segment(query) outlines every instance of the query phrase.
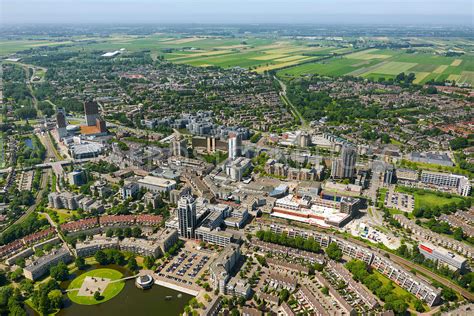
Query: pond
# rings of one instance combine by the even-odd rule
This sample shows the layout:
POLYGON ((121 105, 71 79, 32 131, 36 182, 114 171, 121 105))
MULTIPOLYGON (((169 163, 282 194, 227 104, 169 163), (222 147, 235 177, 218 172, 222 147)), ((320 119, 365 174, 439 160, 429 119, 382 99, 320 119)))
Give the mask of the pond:
MULTIPOLYGON (((138 289, 135 285, 135 280, 131 279, 126 281, 125 287, 119 294, 109 301, 95 305, 81 305, 71 302, 65 294, 65 307, 55 315, 62 316, 102 316, 131 315, 135 316, 146 315, 178 315, 182 313, 185 306, 193 296, 160 286, 154 284, 151 289, 145 290, 138 289)), ((118 270, 126 276, 131 274, 128 270, 118 265, 109 265, 105 266, 94 266, 90 269, 101 268, 110 268, 118 270)), ((61 284, 61 288, 66 288, 71 281, 66 281, 61 284)), ((37 315, 33 310, 27 309, 28 315, 37 315)), ((79 271, 75 276, 82 274, 79 271)))
POLYGON ((27 138, 23 141, 25 141, 25 145, 31 149, 34 149, 33 142, 31 138, 27 138))

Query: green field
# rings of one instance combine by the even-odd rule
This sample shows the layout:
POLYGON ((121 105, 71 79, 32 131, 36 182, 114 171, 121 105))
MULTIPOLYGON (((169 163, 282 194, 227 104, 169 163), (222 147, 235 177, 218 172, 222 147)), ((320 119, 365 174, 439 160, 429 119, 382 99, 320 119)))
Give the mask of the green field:
MULTIPOLYGON (((437 206, 440 207, 449 204, 453 202, 457 203, 463 200, 463 198, 454 196, 449 197, 439 196, 435 194, 437 193, 432 193, 428 191, 417 191, 413 193, 415 200, 415 209, 424 209, 433 208, 437 206)), ((397 192, 401 192, 412 193, 402 187, 397 187, 397 192)))
POLYGON ((73 43, 70 41, 65 41, 31 40, 0 40, 0 56, 4 56, 20 51, 43 46, 55 46, 73 43))
MULTIPOLYGON (((282 78, 290 78, 308 74, 318 74, 330 76, 352 75, 377 80, 381 78, 390 79, 402 72, 408 73, 412 72, 416 75, 415 83, 422 84, 430 81, 453 80, 459 83, 474 84, 474 60, 470 53, 457 57, 447 57, 438 53, 458 43, 465 45, 471 44, 471 40, 449 41, 434 39, 419 39, 419 43, 427 43, 435 45, 412 52, 405 49, 381 49, 373 48, 356 51, 349 45, 339 45, 333 42, 323 40, 260 38, 248 36, 240 37, 200 36, 181 36, 160 33, 146 36, 115 34, 105 37, 91 37, 79 36, 61 40, 37 38, 18 40, 0 40, 0 55, 6 56, 17 51, 44 46, 66 45, 65 50, 113 51, 124 48, 128 51, 136 51, 149 50, 153 57, 162 56, 172 62, 200 66, 238 67, 249 68, 258 72, 270 70, 278 70, 278 75, 282 78)), ((43 76, 41 70, 38 75, 43 76)))
POLYGON ((283 78, 289 78, 309 74, 316 74, 334 76, 351 75, 374 79, 384 78, 386 79, 393 78, 398 74, 402 72, 409 73, 413 72, 416 76, 415 83, 423 84, 431 80, 439 81, 444 80, 454 80, 459 83, 466 83, 474 85, 474 62, 472 56, 468 55, 457 57, 449 57, 425 53, 408 53, 404 50, 372 49, 346 55, 315 63, 306 64, 280 70, 277 74, 283 78))
MULTIPOLYGON (((149 50, 154 57, 161 55, 170 61, 195 66, 209 66, 250 68, 258 72, 297 65, 307 61, 329 56, 334 52, 343 53, 352 51, 351 47, 338 47, 306 40, 287 40, 247 37, 236 38, 209 36, 187 36, 180 37, 175 35, 157 34, 146 36, 124 35, 116 34, 108 37, 74 37, 69 41, 57 42, 42 40, 18 40, 14 41, 0 40, 2 50, 0 55, 6 55, 18 51, 43 45, 56 45, 67 44, 64 50, 112 51, 123 48, 127 51, 136 51, 149 50)), ((39 76, 43 75, 40 71, 39 76)))
MULTIPOLYGON (((102 303, 111 299, 117 295, 121 292, 125 285, 125 281, 121 281, 119 282, 111 283, 107 285, 106 289, 102 293, 103 298, 101 300, 97 300, 92 296, 78 296, 78 291, 76 290, 68 292, 67 294, 69 298, 72 301, 78 304, 87 305, 93 305, 102 303)), ((87 276, 101 278, 107 278, 113 280, 117 280, 123 277, 123 273, 113 269, 103 268, 101 269, 97 269, 86 272, 74 279, 68 287, 68 289, 79 289, 82 285, 84 280, 87 276)))

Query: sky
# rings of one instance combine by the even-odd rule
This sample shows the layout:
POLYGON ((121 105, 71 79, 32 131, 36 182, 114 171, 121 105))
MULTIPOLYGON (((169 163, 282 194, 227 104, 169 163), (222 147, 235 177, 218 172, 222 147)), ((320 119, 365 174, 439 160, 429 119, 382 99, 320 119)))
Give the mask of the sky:
POLYGON ((473 26, 474 0, 166 0, 4 0, 0 0, 1 23, 154 23, 300 23, 327 24, 436 24, 440 25, 453 24, 463 24, 473 26))

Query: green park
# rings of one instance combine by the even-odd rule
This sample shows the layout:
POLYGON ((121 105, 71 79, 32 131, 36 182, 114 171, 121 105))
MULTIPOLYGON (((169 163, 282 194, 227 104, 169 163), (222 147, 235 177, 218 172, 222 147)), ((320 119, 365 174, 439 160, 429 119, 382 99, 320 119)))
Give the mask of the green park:
POLYGON ((75 278, 69 285, 67 290, 69 299, 75 303, 85 305, 93 305, 105 302, 113 298, 121 292, 126 284, 124 280, 119 281, 123 276, 122 272, 112 269, 106 268, 102 268, 89 271, 82 274, 75 278))

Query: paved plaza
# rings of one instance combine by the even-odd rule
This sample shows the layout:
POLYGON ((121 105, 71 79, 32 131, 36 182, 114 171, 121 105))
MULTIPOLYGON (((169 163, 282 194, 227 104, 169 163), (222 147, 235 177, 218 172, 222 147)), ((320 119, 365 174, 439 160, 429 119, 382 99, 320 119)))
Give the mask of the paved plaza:
POLYGON ((102 295, 105 289, 109 283, 110 283, 111 279, 98 277, 93 277, 87 276, 84 280, 82 285, 78 292, 78 296, 93 296, 96 291, 97 291, 102 295))

